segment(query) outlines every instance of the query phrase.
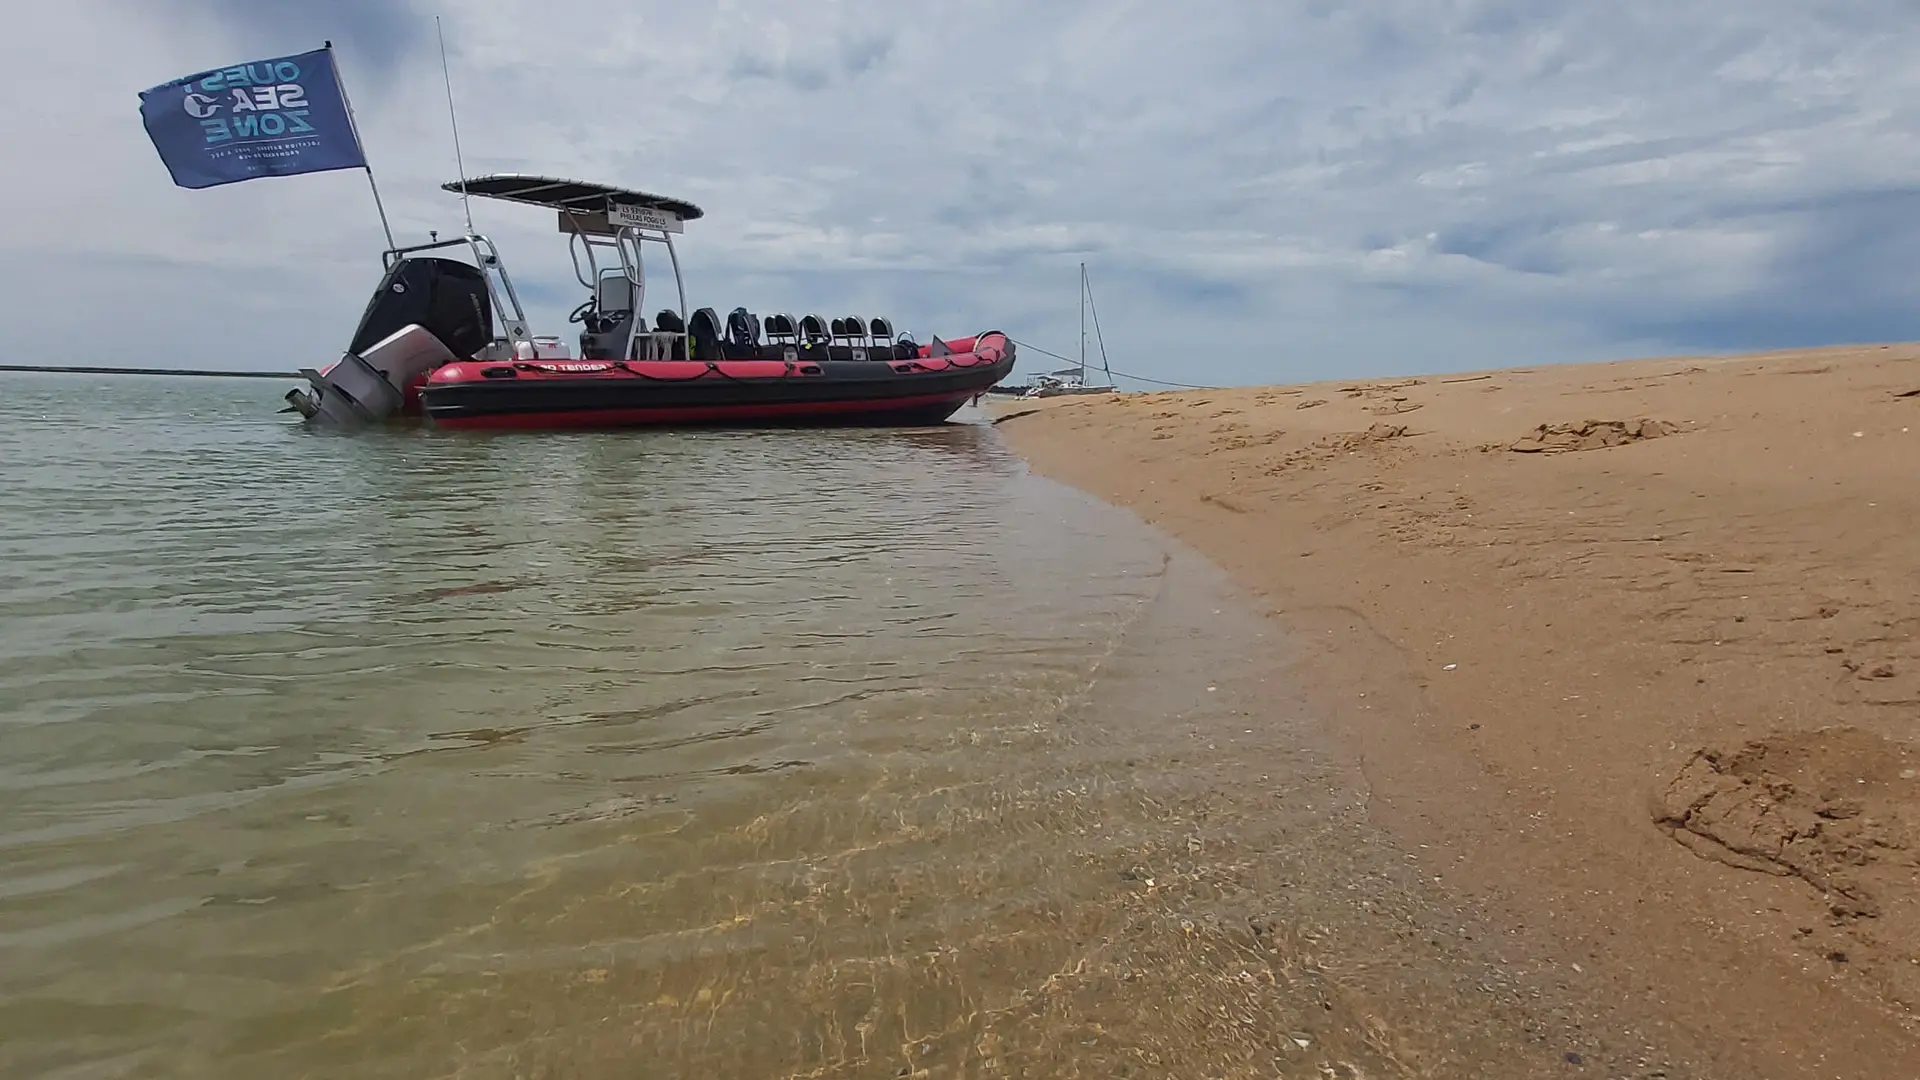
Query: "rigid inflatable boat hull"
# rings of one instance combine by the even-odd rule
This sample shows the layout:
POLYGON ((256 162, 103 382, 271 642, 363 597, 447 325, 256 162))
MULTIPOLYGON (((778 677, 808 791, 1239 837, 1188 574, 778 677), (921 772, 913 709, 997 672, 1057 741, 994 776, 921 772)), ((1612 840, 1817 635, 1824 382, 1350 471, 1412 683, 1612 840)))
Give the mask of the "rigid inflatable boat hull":
POLYGON ((1009 374, 1014 362, 1013 349, 1000 334, 974 340, 966 353, 892 361, 600 361, 462 362, 437 370, 420 393, 425 414, 438 426, 454 429, 549 429, 657 426, 921 426, 942 423, 967 401, 1009 374))

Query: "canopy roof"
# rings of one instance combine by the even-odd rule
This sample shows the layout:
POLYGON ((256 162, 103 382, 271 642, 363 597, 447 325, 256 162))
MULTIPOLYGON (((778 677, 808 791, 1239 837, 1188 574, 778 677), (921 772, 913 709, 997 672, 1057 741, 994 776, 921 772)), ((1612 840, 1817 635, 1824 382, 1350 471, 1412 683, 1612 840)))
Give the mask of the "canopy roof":
MULTIPOLYGON (((495 174, 465 179, 463 188, 470 194, 562 210, 589 212, 606 210, 610 202, 671 212, 686 220, 698 219, 705 213, 693 203, 656 194, 569 179, 519 174, 495 174)), ((443 184, 443 189, 457 193, 463 189, 462 180, 443 184)))

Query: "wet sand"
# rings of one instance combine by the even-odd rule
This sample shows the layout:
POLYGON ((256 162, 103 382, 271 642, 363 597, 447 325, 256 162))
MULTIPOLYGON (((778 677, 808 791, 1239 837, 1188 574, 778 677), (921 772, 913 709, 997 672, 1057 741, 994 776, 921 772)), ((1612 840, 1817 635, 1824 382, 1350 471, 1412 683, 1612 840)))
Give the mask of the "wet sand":
POLYGON ((1676 358, 1356 382, 1002 403, 1000 431, 1040 471, 1133 510, 1201 551, 1261 599, 1274 624, 1309 651, 1290 665, 1328 736, 1344 747, 1371 788, 1365 815, 1538 970, 1564 971, 1584 1001, 1614 1003, 1665 1047, 1720 1076, 1909 1077, 1920 1050, 1920 676, 1920 345, 1799 351, 1740 358, 1676 358))

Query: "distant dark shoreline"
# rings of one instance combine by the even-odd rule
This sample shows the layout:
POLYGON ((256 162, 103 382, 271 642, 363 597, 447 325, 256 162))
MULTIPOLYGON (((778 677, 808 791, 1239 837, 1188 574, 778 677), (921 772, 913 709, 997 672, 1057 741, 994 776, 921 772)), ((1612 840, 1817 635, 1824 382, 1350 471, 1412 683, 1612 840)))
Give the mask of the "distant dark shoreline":
POLYGON ((13 372, 79 373, 100 374, 157 375, 254 378, 296 379, 302 377, 296 372, 228 371, 191 369, 142 368, 86 366, 57 366, 0 364, 0 371, 13 372))

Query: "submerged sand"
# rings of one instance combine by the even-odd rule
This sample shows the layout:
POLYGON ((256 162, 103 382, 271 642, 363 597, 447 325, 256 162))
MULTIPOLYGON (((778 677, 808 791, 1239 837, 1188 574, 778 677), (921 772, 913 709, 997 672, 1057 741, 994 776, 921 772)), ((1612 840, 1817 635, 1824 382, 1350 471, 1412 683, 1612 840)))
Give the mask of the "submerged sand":
POLYGON ((1132 509, 1217 561, 1315 649, 1300 670, 1374 785, 1370 812, 1435 875, 1524 940, 1592 971, 1592 994, 1644 1004, 1678 1040, 1712 1048, 1725 1067, 1775 1077, 1906 1077, 1920 1058, 1920 467, 1920 345, 1805 350, 1739 358, 1678 358, 1311 385, 1023 401, 1002 407, 1001 431, 1040 471, 1132 509))

